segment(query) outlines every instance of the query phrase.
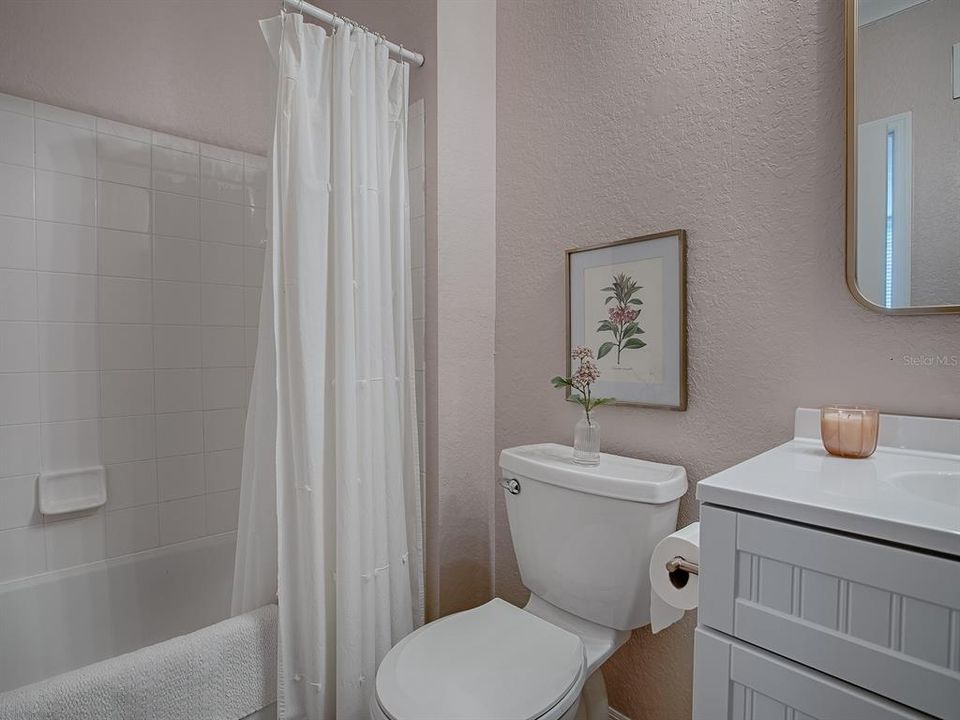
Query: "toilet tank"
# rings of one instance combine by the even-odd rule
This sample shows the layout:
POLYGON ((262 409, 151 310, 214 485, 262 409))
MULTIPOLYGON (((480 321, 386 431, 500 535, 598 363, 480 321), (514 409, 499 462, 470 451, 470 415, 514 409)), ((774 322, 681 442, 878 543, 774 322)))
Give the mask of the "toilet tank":
POLYGON ((648 566, 655 544, 675 530, 679 503, 687 488, 685 468, 605 454, 597 466, 580 466, 572 461, 572 448, 555 444, 536 444, 502 450, 500 464, 510 530, 523 584, 535 595, 579 617, 609 628, 628 630, 650 623, 650 586, 648 566))

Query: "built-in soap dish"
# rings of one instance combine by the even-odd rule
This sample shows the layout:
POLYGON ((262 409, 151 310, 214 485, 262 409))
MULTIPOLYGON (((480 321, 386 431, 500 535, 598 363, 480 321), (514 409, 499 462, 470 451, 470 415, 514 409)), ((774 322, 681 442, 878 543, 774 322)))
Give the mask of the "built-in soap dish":
POLYGON ((39 507, 41 514, 46 516, 66 514, 99 508, 105 504, 107 497, 106 492, 105 469, 101 466, 43 474, 39 477, 39 507))

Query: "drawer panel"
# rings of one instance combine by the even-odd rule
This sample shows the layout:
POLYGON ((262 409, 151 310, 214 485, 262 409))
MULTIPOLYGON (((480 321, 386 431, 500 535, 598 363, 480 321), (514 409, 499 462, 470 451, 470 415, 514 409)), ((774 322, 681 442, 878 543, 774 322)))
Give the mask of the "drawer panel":
POLYGON ((779 657, 706 629, 698 628, 695 635, 694 720, 911 720, 929 717, 779 657))
POLYGON ((781 521, 705 506, 701 515, 701 623, 934 716, 960 720, 960 578, 960 561, 935 556, 781 521))

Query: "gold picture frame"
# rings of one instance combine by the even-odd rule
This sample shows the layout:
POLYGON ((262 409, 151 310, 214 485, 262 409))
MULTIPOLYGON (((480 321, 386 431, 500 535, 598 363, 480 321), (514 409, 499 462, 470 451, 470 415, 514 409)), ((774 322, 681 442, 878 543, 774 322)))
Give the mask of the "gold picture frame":
POLYGON ((850 293, 859 304, 873 311, 888 315, 934 315, 950 313, 960 313, 960 305, 927 305, 887 307, 876 304, 864 295, 857 282, 857 205, 858 201, 857 174, 858 161, 857 152, 856 64, 858 37, 858 0, 845 0, 844 13, 845 97, 845 181, 845 282, 850 293))
MULTIPOLYGON (((571 350, 574 345, 586 345, 595 351, 602 376, 594 386, 595 395, 613 397, 616 405, 655 408, 683 411, 688 407, 687 371, 686 230, 676 229, 595 245, 568 249, 565 255, 566 377, 572 373, 571 350), (659 278, 660 293, 630 301, 639 309, 633 316, 639 324, 644 311, 655 309, 657 314, 645 315, 659 320, 653 365, 658 371, 646 369, 642 371, 621 367, 622 338, 613 349, 613 342, 603 342, 595 349, 589 340, 596 337, 602 330, 587 330, 587 323, 597 321, 587 319, 587 303, 609 310, 610 297, 597 306, 596 291, 588 294, 587 287, 598 275, 617 267, 636 267, 650 260, 658 260, 656 272, 650 264, 654 285, 659 278), (604 363, 604 357, 615 349, 617 353, 616 367, 611 367, 612 358, 604 363), (604 372, 615 377, 605 379, 604 372)), ((638 340, 632 347, 646 350, 647 343, 638 340)), ((599 326, 610 326, 606 319, 600 319, 599 326)), ((571 400, 571 391, 568 387, 566 397, 571 400)))

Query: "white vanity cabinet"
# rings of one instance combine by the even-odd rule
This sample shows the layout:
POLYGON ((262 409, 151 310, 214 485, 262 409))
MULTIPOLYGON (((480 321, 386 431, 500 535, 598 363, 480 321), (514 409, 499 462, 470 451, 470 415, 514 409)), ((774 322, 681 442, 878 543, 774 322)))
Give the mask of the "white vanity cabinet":
POLYGON ((701 508, 700 604, 695 683, 698 719, 787 717, 780 711, 741 715, 742 703, 777 704, 822 720, 885 717, 960 717, 960 561, 707 504, 701 508), (773 689, 792 686, 782 678, 796 673, 798 685, 819 688, 815 696, 778 697, 773 689), (732 715, 717 715, 717 681, 706 679, 717 674, 726 676, 733 689, 723 689, 732 715), (719 643, 728 650, 727 668, 716 660, 719 643), (882 697, 892 701, 883 712, 871 709, 882 697), (850 714, 857 703, 863 703, 864 713, 850 714), (816 705, 804 710, 803 699, 816 705))
MULTIPOLYGON (((960 453, 953 457, 939 448, 928 454, 882 448, 873 459, 849 461, 829 457, 800 433, 803 423, 799 410, 797 439, 703 481, 697 492, 701 500, 699 625, 695 638, 694 720, 872 720, 876 718, 941 718, 960 720, 960 507, 947 484, 942 514, 935 504, 939 497, 927 485, 910 487, 907 482, 930 477, 952 483, 960 479, 960 453), (883 512, 878 498, 896 502, 883 512), (926 494, 918 500, 910 497, 905 488, 926 494), (903 462, 921 470, 900 471, 903 462), (870 512, 879 517, 871 527, 870 512)), ((956 444, 946 449, 960 449, 960 426, 957 422, 956 444)))
POLYGON ((903 720, 929 717, 878 697, 770 653, 700 626, 696 631, 695 688, 693 717, 697 720, 829 720, 903 720))

